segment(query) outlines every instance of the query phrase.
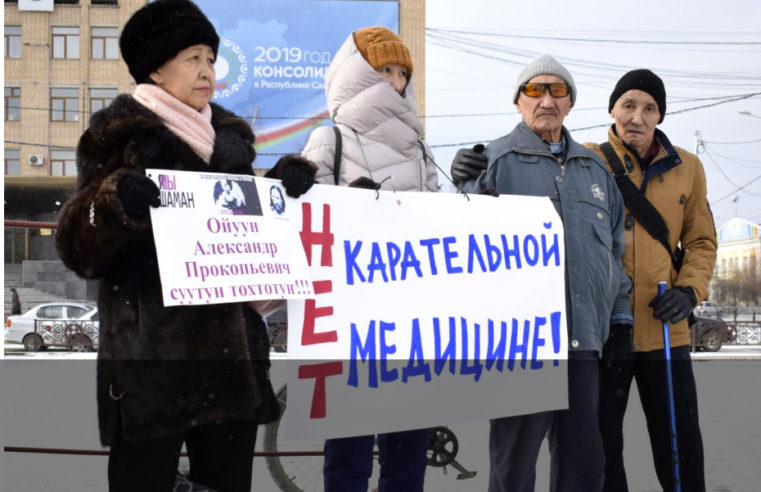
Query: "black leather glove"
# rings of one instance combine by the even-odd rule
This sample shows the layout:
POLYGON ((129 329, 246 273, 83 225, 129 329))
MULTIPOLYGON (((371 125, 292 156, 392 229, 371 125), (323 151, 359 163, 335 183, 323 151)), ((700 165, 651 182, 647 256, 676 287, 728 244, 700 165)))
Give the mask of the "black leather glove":
POLYGON ((653 313, 654 317, 664 322, 676 323, 688 317, 696 305, 696 297, 692 288, 684 286, 675 286, 665 293, 659 298, 656 296, 648 305, 653 308, 653 313))
POLYGON ((264 176, 268 178, 280 179, 287 195, 296 198, 307 192, 315 182, 315 176, 317 168, 312 162, 298 155, 286 155, 278 160, 274 167, 268 171, 264 176))
POLYGON ((148 214, 149 206, 156 208, 161 205, 159 188, 151 179, 144 175, 128 172, 123 175, 117 186, 117 196, 121 202, 125 212, 130 218, 138 220, 145 218, 148 214))
POLYGON ((487 168, 488 161, 487 157, 482 154, 484 147, 481 143, 470 149, 464 148, 459 150, 454 157, 452 163, 450 171, 455 186, 461 182, 477 178, 481 172, 487 168))
POLYGON ((615 360, 619 360, 628 358, 632 351, 632 325, 624 323, 615 323, 610 326, 609 337, 603 348, 602 360, 607 367, 611 367, 615 360))
POLYGON ((380 184, 376 183, 371 179, 367 177, 360 177, 353 181, 348 185, 349 187, 358 188, 377 190, 380 188, 380 184))

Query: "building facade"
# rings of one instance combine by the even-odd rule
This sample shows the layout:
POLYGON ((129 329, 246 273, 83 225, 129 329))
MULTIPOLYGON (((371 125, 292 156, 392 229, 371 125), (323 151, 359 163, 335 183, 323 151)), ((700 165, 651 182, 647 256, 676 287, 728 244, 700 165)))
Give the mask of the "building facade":
MULTIPOLYGON (((76 178, 75 150, 78 139, 84 130, 91 114, 109 103, 118 93, 131 91, 134 86, 118 51, 118 37, 120 29, 132 12, 144 4, 145 0, 43 0, 35 2, 6 0, 4 6, 4 220, 54 222, 63 203, 75 188, 76 178)), ((52 229, 4 227, 5 263, 19 263, 25 260, 57 260, 52 229)))
POLYGON ((717 230, 718 247, 713 279, 711 283, 711 299, 724 303, 758 304, 761 287, 761 226, 735 216, 717 230))
POLYGON ((98 1, 55 1, 52 12, 20 10, 23 4, 5 2, 4 34, 5 40, 4 64, 5 74, 5 176, 74 177, 77 173, 73 153, 78 139, 86 127, 90 114, 105 106, 119 93, 131 91, 131 78, 119 55, 118 44, 119 31, 133 10, 146 2, 138 0, 102 0, 98 1))
MULTIPOLYGON (((106 106, 120 93, 132 93, 135 85, 119 53, 118 42, 121 29, 133 12, 146 4, 146 0, 4 0, 4 132, 5 220, 54 222, 62 205, 75 188, 76 178, 75 150, 78 139, 85 129, 92 113, 106 106)), ((425 0, 399 0, 400 34, 410 48, 415 68, 415 93, 419 114, 425 114, 425 0)), ((18 263, 25 260, 57 260, 50 229, 5 227, 5 263, 18 263)))

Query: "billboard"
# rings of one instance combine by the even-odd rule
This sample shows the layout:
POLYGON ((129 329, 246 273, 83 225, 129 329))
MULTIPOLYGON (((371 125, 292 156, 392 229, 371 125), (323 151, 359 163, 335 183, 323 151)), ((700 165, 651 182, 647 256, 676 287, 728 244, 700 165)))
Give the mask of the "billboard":
POLYGON ((196 0, 197 4, 213 23, 221 39, 216 66, 216 90, 213 101, 230 110, 252 124, 256 137, 256 168, 270 168, 282 154, 299 152, 305 144, 312 129, 330 123, 325 100, 324 77, 333 55, 351 32, 361 27, 381 25, 398 32, 399 22, 399 1, 323 0, 227 0, 223 2, 212 0, 196 0))

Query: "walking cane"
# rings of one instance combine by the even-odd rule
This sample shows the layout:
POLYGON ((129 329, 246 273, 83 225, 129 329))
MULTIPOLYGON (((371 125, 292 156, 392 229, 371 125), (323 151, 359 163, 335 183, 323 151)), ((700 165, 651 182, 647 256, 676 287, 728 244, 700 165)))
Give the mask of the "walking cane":
MULTIPOLYGON (((669 326, 667 321, 663 321, 663 328, 664 351, 667 377, 668 405, 669 413, 670 435, 672 462, 673 472, 674 488, 675 492, 681 492, 681 486, 679 460, 676 425, 674 395, 671 361, 669 326)), ((667 291, 667 282, 658 282, 657 290, 657 294, 659 298, 667 291)))

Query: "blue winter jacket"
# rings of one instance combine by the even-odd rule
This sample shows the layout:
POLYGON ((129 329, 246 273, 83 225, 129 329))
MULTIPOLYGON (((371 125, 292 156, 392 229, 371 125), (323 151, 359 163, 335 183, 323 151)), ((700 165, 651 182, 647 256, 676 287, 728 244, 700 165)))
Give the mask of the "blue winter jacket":
POLYGON ((624 271, 621 258, 624 249, 623 236, 624 203, 616 184, 606 167, 596 154, 574 141, 564 126, 562 131, 566 144, 565 159, 554 156, 546 143, 522 121, 512 132, 490 143, 483 152, 488 158, 488 167, 477 179, 460 183, 460 190, 468 192, 478 192, 490 188, 501 194, 514 194, 549 197, 564 224, 566 268, 566 303, 569 334, 569 350, 594 350, 600 353, 609 333, 610 324, 614 322, 632 323, 629 301, 630 281, 624 271))

